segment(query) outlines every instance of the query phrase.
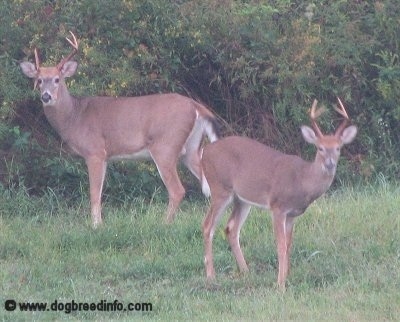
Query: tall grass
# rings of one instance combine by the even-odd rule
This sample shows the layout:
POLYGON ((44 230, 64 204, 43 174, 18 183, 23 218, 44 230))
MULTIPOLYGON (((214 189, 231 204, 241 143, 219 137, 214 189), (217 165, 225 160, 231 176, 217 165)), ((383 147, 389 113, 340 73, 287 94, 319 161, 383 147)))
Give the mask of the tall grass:
POLYGON ((242 230, 241 244, 250 269, 247 275, 239 274, 223 233, 224 224, 219 224, 214 241, 214 251, 217 280, 206 284, 204 276, 201 224, 208 202, 184 203, 174 223, 170 225, 163 225, 163 215, 166 205, 158 202, 149 204, 140 199, 120 206, 105 205, 105 225, 96 231, 91 228, 87 204, 69 206, 53 194, 37 199, 30 198, 22 191, 3 194, 0 199, 0 240, 1 320, 58 320, 71 319, 108 320, 112 319, 139 320, 146 318, 152 320, 234 320, 245 319, 260 320, 355 321, 378 320, 396 320, 400 314, 400 221, 399 213, 400 188, 383 183, 378 187, 345 188, 319 199, 297 220, 291 261, 292 265, 287 291, 283 294, 275 287, 277 262, 270 217, 266 212, 253 209, 242 230), (3 305, 8 298, 20 302, 87 302, 114 301, 152 304, 152 312, 127 312, 77 311, 69 313, 48 311, 44 312, 7 312, 3 305))

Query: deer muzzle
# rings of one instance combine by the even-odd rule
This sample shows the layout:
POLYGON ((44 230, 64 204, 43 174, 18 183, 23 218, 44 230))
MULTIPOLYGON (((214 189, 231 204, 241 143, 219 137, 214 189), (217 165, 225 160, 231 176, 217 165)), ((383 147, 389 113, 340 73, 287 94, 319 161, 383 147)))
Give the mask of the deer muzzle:
POLYGON ((44 104, 48 104, 51 100, 52 99, 51 95, 47 92, 45 92, 41 95, 41 99, 44 104))
POLYGON ((329 158, 327 159, 326 159, 324 163, 325 167, 328 171, 333 171, 336 167, 336 162, 333 158, 329 158))

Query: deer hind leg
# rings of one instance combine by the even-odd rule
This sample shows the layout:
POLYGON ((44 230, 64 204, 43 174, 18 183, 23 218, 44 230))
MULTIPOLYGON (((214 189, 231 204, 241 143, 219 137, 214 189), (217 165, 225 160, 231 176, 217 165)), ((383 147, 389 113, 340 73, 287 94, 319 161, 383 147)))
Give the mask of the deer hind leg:
POLYGON ((249 213, 251 206, 237 199, 235 199, 232 213, 228 221, 225 231, 228 240, 232 251, 235 257, 240 271, 243 272, 247 272, 248 268, 241 249, 239 241, 241 228, 245 221, 249 213))
POLYGON ((294 221, 294 218, 281 213, 274 214, 273 219, 274 231, 275 235, 278 257, 278 278, 277 282, 280 289, 284 291, 286 287, 285 283, 289 272, 290 260, 290 254, 292 242, 292 237, 294 221))
POLYGON ((185 194, 185 190, 178 175, 177 170, 177 157, 169 157, 153 151, 150 152, 163 182, 168 192, 169 200, 167 209, 166 214, 166 222, 170 223, 174 220, 176 212, 185 194))
POLYGON ((216 227, 222 215, 232 200, 232 195, 228 193, 224 193, 217 196, 216 194, 211 196, 211 204, 206 216, 203 222, 202 228, 203 232, 204 244, 204 251, 205 255, 204 259, 206 274, 207 279, 211 279, 215 278, 215 271, 213 262, 212 243, 216 227))
POLYGON ((204 120, 196 119, 195 123, 191 132, 184 145, 184 151, 183 160, 182 160, 185 165, 195 177, 199 180, 201 176, 200 151, 200 147, 203 139, 204 133, 204 120))
POLYGON ((89 178, 90 196, 91 210, 92 224, 94 228, 98 227, 102 223, 101 206, 101 198, 103 186, 106 170, 107 165, 104 159, 97 157, 90 157, 85 160, 87 165, 89 178))
POLYGON ((185 165, 195 177, 200 181, 201 173, 200 155, 198 150, 190 150, 183 156, 183 160, 182 160, 185 165))
POLYGON ((191 132, 184 145, 183 162, 191 172, 197 179, 201 180, 202 166, 201 167, 202 147, 203 138, 207 137, 209 142, 212 143, 218 139, 218 130, 215 128, 218 127, 215 120, 205 117, 198 117, 196 120, 191 132))

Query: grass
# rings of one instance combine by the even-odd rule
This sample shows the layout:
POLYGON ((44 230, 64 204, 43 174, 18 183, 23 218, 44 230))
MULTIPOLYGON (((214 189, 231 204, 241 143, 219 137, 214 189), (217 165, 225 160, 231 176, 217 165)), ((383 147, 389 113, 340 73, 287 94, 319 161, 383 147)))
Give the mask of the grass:
POLYGON ((141 200, 116 207, 105 204, 105 226, 97 230, 91 229, 87 202, 71 207, 51 194, 39 199, 29 198, 22 191, 12 195, 4 193, 0 198, 0 269, 1 290, 0 320, 128 320, 262 320, 345 321, 396 320, 400 314, 400 187, 383 184, 377 187, 347 188, 332 193, 318 200, 297 220, 291 261, 292 265, 286 293, 279 292, 276 287, 277 262, 270 217, 267 213, 254 208, 242 230, 241 243, 251 273, 240 275, 223 233, 227 214, 219 226, 214 239, 214 251, 217 281, 206 284, 204 276, 201 224, 208 202, 184 203, 173 225, 163 225, 163 215, 166 205, 160 202, 148 204, 141 200), (112 312, 96 311, 52 312, 7 312, 4 304, 9 298, 19 302, 72 302, 98 302, 152 303, 152 312, 112 312))

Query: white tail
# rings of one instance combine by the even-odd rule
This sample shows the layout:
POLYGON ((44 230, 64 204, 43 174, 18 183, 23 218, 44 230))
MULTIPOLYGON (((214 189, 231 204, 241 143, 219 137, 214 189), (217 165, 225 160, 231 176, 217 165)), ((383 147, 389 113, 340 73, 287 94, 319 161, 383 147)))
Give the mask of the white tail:
POLYGON ((247 272, 248 268, 240 247, 239 240, 240 230, 248 215, 251 205, 272 210, 273 224, 277 247, 279 267, 278 282, 279 287, 285 290, 285 283, 289 270, 289 260, 292 241, 294 218, 304 213, 309 204, 322 195, 330 186, 334 177, 341 147, 351 142, 356 137, 357 129, 354 125, 345 128, 348 121, 348 117, 342 102, 338 99, 341 109, 338 110, 344 119, 334 135, 323 135, 316 122, 316 118, 320 115, 322 110, 316 110, 316 100, 311 110, 311 120, 314 130, 306 126, 302 126, 301 130, 305 140, 318 148, 314 162, 307 162, 296 156, 284 154, 267 146, 250 139, 241 137, 227 137, 205 147, 202 156, 202 184, 204 192, 211 192, 211 204, 203 224, 206 276, 210 279, 215 277, 212 250, 212 239, 218 222, 228 205, 233 201, 233 210, 225 230, 230 245, 240 270, 247 272))
POLYGON ((77 68, 77 63, 69 60, 78 52, 78 41, 72 33, 73 40, 67 39, 73 48, 72 52, 55 67, 41 67, 36 49, 35 54, 36 66, 29 62, 22 62, 20 66, 25 75, 34 79, 39 88, 45 114, 49 122, 73 151, 84 158, 88 168, 90 188, 91 212, 93 225, 96 226, 102 222, 101 211, 101 196, 107 162, 114 159, 129 158, 152 158, 168 191, 169 200, 166 216, 168 222, 172 221, 185 192, 177 172, 177 164, 180 159, 199 180, 201 176, 200 161, 200 147, 204 136, 208 135, 210 141, 215 141, 218 137, 215 116, 205 107, 192 99, 176 94, 163 94, 135 97, 73 97, 68 91, 64 79, 73 75, 77 68))

